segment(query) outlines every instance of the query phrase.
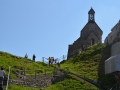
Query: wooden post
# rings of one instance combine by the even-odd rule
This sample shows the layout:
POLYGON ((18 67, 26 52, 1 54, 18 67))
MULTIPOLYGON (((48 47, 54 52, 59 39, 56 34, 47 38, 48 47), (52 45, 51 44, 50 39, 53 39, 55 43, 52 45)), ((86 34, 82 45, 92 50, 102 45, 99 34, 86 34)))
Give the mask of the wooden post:
POLYGON ((35 71, 35 80, 36 78, 36 69, 35 71))

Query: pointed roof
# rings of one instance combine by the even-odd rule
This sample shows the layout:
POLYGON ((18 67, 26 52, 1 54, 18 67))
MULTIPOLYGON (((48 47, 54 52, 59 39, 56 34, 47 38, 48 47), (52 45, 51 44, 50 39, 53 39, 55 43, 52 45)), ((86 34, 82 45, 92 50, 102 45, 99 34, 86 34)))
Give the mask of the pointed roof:
POLYGON ((98 27, 102 33, 104 32, 101 30, 101 29, 97 24, 95 21, 89 21, 83 28, 81 31, 82 32, 86 26, 90 23, 92 23, 96 24, 97 28, 98 27))
POLYGON ((93 30, 88 34, 89 35, 85 38, 87 39, 91 33, 94 33, 98 39, 99 40, 98 36, 97 36, 93 30))
POLYGON ((92 8, 92 6, 88 13, 88 14, 92 14, 90 13, 94 14, 95 12, 92 8))

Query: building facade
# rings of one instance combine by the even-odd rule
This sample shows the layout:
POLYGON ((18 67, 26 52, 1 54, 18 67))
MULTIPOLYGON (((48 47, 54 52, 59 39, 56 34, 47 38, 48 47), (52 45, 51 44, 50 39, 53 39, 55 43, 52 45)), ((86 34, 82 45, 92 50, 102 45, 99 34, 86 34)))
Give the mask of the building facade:
POLYGON ((96 44, 94 43, 99 43, 100 42, 101 44, 102 40, 102 35, 103 33, 99 26, 96 24, 95 19, 95 11, 91 8, 88 13, 88 21, 86 25, 85 25, 81 31, 80 36, 75 42, 74 40, 74 43, 69 45, 68 48, 68 52, 67 59, 68 59, 74 56, 80 52, 84 51, 85 49, 86 48, 91 45, 96 44))
POLYGON ((120 42, 120 19, 117 24, 111 29, 111 31, 105 39, 104 43, 110 45, 114 44, 116 42, 120 42))

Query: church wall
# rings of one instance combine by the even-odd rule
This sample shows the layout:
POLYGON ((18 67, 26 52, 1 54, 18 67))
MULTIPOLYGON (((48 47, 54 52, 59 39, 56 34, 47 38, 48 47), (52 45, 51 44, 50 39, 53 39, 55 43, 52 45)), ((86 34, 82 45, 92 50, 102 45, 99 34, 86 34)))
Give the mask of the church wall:
POLYGON ((100 30, 98 26, 95 26, 95 29, 93 30, 100 40, 102 40, 102 36, 103 32, 100 30))
POLYGON ((86 39, 86 38, 90 33, 91 31, 95 31, 94 32, 98 37, 100 41, 102 38, 102 33, 99 27, 94 23, 89 23, 89 25, 88 23, 84 29, 83 29, 81 33, 82 37, 82 39, 86 39))
POLYGON ((89 25, 85 25, 87 26, 85 27, 84 28, 81 32, 81 37, 83 40, 86 39, 87 35, 91 32, 89 29, 89 25))
POLYGON ((72 44, 74 45, 69 45, 68 51, 68 55, 67 58, 73 57, 74 56, 79 53, 80 48, 82 51, 81 47, 82 48, 84 44, 86 48, 91 45, 89 41, 83 40, 82 41, 78 41, 74 43, 72 44))
POLYGON ((91 41, 92 37, 94 40, 96 44, 97 42, 98 44, 99 40, 93 32, 90 32, 92 33, 88 36, 87 40, 91 41))
POLYGON ((70 58, 71 55, 70 55, 73 50, 73 45, 69 45, 68 48, 68 53, 67 58, 70 58))
POLYGON ((89 24, 89 30, 91 31, 95 31, 93 32, 97 35, 98 39, 100 39, 101 41, 102 36, 102 32, 98 26, 94 23, 90 23, 92 24, 89 24))

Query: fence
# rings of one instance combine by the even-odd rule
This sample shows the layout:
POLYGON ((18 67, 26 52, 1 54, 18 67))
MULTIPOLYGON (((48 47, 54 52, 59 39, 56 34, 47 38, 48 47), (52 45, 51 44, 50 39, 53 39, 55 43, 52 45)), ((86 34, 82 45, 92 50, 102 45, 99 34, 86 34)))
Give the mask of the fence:
POLYGON ((20 70, 16 69, 15 72, 16 70, 15 74, 18 78, 22 78, 23 79, 31 77, 31 76, 35 78, 38 76, 43 76, 50 75, 54 75, 54 71, 56 71, 54 69, 50 70, 51 69, 43 69, 31 70, 27 70, 23 69, 25 70, 20 70))
POLYGON ((44 88, 52 84, 53 83, 60 81, 64 79, 66 75, 62 73, 58 72, 58 70, 57 69, 53 67, 52 70, 47 69, 41 70, 43 69, 35 70, 20 70, 16 69, 17 73, 14 74, 17 75, 18 78, 14 79, 10 79, 9 82, 10 83, 24 86, 35 87, 39 87, 44 88))
MULTIPOLYGON (((63 60, 66 60, 67 59, 67 55, 63 55, 60 57, 55 59, 57 64, 57 62, 60 62, 63 60)), ((48 58, 44 57, 42 57, 42 59, 43 63, 49 64, 47 63, 49 63, 48 58)))

